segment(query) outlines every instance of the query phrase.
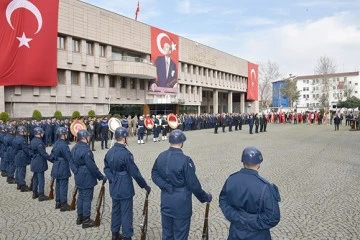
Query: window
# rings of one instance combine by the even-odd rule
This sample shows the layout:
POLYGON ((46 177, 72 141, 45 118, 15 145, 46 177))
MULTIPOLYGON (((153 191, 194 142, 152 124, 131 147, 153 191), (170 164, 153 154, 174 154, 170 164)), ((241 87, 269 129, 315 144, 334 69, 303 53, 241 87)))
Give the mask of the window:
POLYGON ((303 91, 306 91, 306 87, 303 87, 303 91))
POLYGON ((339 78, 337 78, 338 83, 339 82, 339 78))
POLYGON ((72 39, 73 47, 73 52, 80 52, 80 40, 78 39, 72 39))
POLYGON ((135 79, 131 79, 130 82, 131 89, 136 89, 136 80, 135 79))
POLYGON ((65 84, 66 74, 65 76, 66 71, 61 69, 58 69, 57 72, 57 76, 58 84, 65 84))
POLYGON ((106 49, 105 45, 100 45, 102 44, 99 45, 100 49, 100 57, 106 57, 106 49))
POLYGON ((65 37, 63 36, 58 36, 57 47, 59 49, 65 50, 66 48, 65 41, 65 37))
POLYGON ((337 89, 336 88, 336 86, 333 86, 333 90, 337 89))
POLYGON ((309 95, 307 95, 307 98, 309 98, 309 95))
POLYGON ((309 80, 306 80, 306 83, 309 84, 309 80))
POLYGON ((316 106, 319 106, 319 103, 316 103, 316 106))
POLYGON ((303 98, 306 98, 306 95, 303 95, 303 98))
POLYGON ((313 98, 317 97, 315 96, 317 95, 313 94, 313 98))
POLYGON ((71 73, 71 84, 74 85, 79 85, 79 72, 73 71, 71 73))
POLYGON ((307 91, 309 91, 309 87, 307 87, 307 91))
POLYGON ((303 80, 303 83, 306 83, 306 80, 303 80))
POLYGON ((99 78, 98 87, 102 87, 103 89, 105 80, 105 75, 99 75, 99 78))
POLYGON ((93 48, 94 44, 91 42, 86 42, 87 46, 87 55, 91 55, 92 57, 93 53, 93 48))
POLYGON ((187 67, 187 72, 190 73, 191 73, 191 68, 192 66, 188 64, 187 67))
POLYGON ((355 94, 359 93, 357 92, 359 91, 355 91, 355 94))
POLYGON ((115 88, 116 86, 116 77, 114 76, 110 76, 109 81, 109 87, 111 88, 115 88))
POLYGON ((93 86, 93 81, 92 74, 90 73, 85 73, 85 85, 88 86, 93 86))
POLYGON ((358 84, 359 83, 355 83, 356 87, 358 84))
POLYGON ((318 84, 319 83, 319 79, 316 79, 316 83, 318 84))
POLYGON ((335 78, 333 78, 333 82, 335 82, 335 78))
POLYGON ((306 107, 309 107, 309 103, 305 104, 308 106, 306 107))
POLYGON ((347 81, 347 77, 344 77, 344 81, 346 82, 347 81))
POLYGON ((351 81, 349 81, 349 84, 351 84, 351 81))
POLYGON ((185 72, 185 64, 183 63, 181 63, 181 72, 185 72))
POLYGON ((126 83, 126 79, 123 77, 122 76, 120 80, 121 84, 121 87, 122 89, 126 89, 127 85, 126 83))
POLYGON ((145 90, 145 81, 144 80, 140 80, 140 90, 145 90))

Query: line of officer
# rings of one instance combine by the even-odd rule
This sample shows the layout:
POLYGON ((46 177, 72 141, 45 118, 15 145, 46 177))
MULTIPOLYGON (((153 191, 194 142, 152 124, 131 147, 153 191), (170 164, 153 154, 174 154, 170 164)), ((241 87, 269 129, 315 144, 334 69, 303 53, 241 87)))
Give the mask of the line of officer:
POLYGON ((6 129, 5 125, 1 124, 0 125, 0 158, 1 162, 0 164, 1 176, 3 177, 7 177, 6 170, 6 162, 4 158, 4 138, 6 135, 6 129))
POLYGON ((44 135, 44 130, 40 127, 36 127, 34 130, 35 137, 31 140, 30 147, 31 148, 33 157, 31 161, 31 170, 33 173, 33 184, 32 188, 33 194, 33 200, 39 197, 38 201, 44 201, 49 200, 49 197, 44 195, 44 188, 45 182, 44 173, 48 168, 47 161, 53 162, 51 156, 46 152, 46 148, 44 143, 42 139, 44 135))
POLYGON ((194 194, 200 202, 211 202, 212 198, 211 194, 204 191, 195 173, 195 167, 194 163, 190 157, 185 155, 182 150, 183 144, 186 140, 185 134, 180 130, 176 129, 171 132, 169 137, 170 147, 169 149, 161 153, 157 158, 152 169, 152 178, 154 182, 161 190, 161 206, 162 228, 162 240, 187 239, 189 234, 190 224, 192 212, 192 194, 194 194))
POLYGON ((70 167, 74 174, 75 178, 75 184, 78 189, 77 210, 78 217, 76 223, 78 225, 82 224, 82 228, 94 227, 94 221, 90 219, 91 213, 91 203, 93 198, 94 188, 97 184, 97 180, 101 180, 105 183, 107 179, 99 170, 95 162, 93 154, 88 144, 91 134, 86 130, 79 130, 77 134, 78 141, 71 151, 71 156, 70 167))
POLYGON ((71 176, 69 164, 71 160, 71 153, 68 145, 66 141, 67 137, 67 129, 64 127, 59 127, 56 131, 56 135, 58 139, 55 143, 53 148, 51 152, 51 155, 54 160, 53 165, 51 172, 51 177, 56 180, 55 193, 55 199, 56 203, 55 205, 55 209, 60 209, 60 211, 69 211, 69 206, 67 202, 68 188, 69 177, 71 176))
POLYGON ((134 178, 141 188, 145 188, 148 193, 150 193, 151 189, 147 184, 134 161, 133 154, 125 147, 126 138, 129 134, 127 129, 123 127, 120 127, 115 130, 115 138, 117 142, 114 145, 107 153, 104 160, 104 172, 109 181, 109 189, 112 200, 112 209, 111 222, 112 240, 130 240, 134 234, 133 227, 133 198, 135 194, 132 178, 134 178), (122 236, 119 232, 122 226, 122 236))
POLYGON ((228 239, 231 240, 236 239, 271 240, 270 228, 274 227, 280 222, 280 211, 278 202, 280 202, 280 195, 276 186, 258 175, 258 171, 263 160, 261 152, 256 147, 248 147, 243 150, 241 160, 244 167, 239 171, 229 176, 223 187, 219 197, 219 204, 222 211, 227 220, 231 222, 228 239))
POLYGON ((7 133, 5 137, 4 138, 4 159, 6 163, 6 168, 7 182, 10 184, 16 184, 16 181, 14 177, 15 171, 15 167, 14 163, 15 153, 13 148, 12 143, 15 137, 16 130, 14 126, 9 125, 7 128, 7 133))
POLYGON ((31 150, 27 141, 27 131, 25 127, 23 126, 18 126, 17 130, 18 134, 16 136, 13 141, 13 148, 15 153, 15 157, 14 162, 16 169, 16 173, 15 177, 17 182, 17 189, 21 189, 21 192, 25 192, 29 191, 29 187, 26 184, 25 178, 26 176, 26 166, 30 164, 31 162, 31 150))

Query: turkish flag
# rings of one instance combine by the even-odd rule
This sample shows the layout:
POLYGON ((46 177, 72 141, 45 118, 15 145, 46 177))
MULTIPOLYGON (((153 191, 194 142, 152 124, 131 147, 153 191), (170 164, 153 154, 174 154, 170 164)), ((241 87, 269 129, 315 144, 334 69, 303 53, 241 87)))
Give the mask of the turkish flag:
POLYGON ((135 19, 136 21, 138 17, 138 13, 140 12, 139 0, 138 2, 135 14, 135 19))
POLYGON ((248 75, 247 94, 247 100, 255 101, 258 100, 258 65, 248 62, 248 75))
POLYGON ((59 0, 0 0, 0 86, 18 85, 39 86, 53 86, 57 85, 57 37, 58 15, 59 0))

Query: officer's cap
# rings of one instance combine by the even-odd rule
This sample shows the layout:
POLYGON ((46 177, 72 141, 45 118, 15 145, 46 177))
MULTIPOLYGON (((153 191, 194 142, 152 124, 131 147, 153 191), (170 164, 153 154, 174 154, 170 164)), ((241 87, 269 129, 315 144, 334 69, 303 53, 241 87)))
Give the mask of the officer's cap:
POLYGON ((253 165, 260 164, 263 160, 263 158, 261 153, 257 148, 253 147, 246 147, 243 151, 241 159, 241 163, 242 162, 245 164, 253 165))

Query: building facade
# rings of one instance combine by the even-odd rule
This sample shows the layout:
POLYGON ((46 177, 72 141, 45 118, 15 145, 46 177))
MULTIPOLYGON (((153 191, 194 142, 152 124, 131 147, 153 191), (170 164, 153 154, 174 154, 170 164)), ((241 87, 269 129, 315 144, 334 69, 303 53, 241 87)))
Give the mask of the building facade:
MULTIPOLYGON (((330 107, 335 110, 338 101, 344 101, 348 98, 354 96, 360 99, 360 76, 359 72, 344 72, 338 73, 330 74, 326 76, 327 80, 327 84, 324 84, 323 75, 308 75, 292 77, 297 81, 297 88, 300 92, 300 97, 296 103, 295 107, 300 110, 316 110, 325 107, 325 108, 330 107), (324 102, 322 99, 323 94, 327 92, 327 88, 329 93, 329 106, 323 106, 324 102)), ((280 99, 283 97, 280 92, 273 91, 273 104, 276 108, 276 99, 280 99), (275 99, 275 106, 274 104, 275 99)), ((287 80, 283 80, 281 81, 273 83, 273 88, 277 85, 287 80)))
POLYGON ((172 112, 180 113, 254 112, 258 111, 258 101, 246 101, 248 74, 248 61, 231 55, 180 36, 178 41, 178 80, 173 94, 149 94, 150 82, 157 77, 156 68, 152 62, 151 39, 152 27, 143 23, 77 0, 60 0, 58 28, 57 61, 58 72, 57 77, 58 85, 54 87, 11 86, 0 88, 0 111, 6 111, 13 117, 19 118, 31 116, 34 109, 39 110, 43 116, 52 116, 57 109, 64 115, 69 116, 73 111, 77 111, 86 116, 89 110, 94 110, 97 115, 104 115, 109 113, 130 114, 154 113, 166 114, 172 112))

